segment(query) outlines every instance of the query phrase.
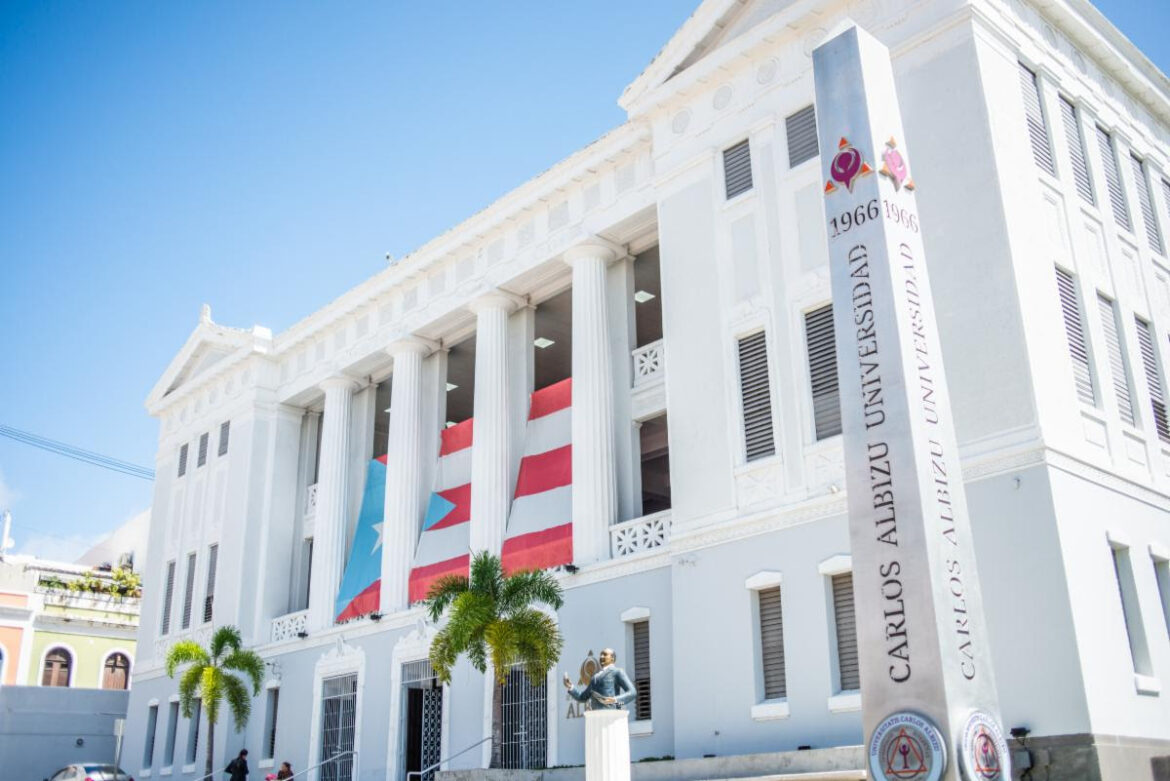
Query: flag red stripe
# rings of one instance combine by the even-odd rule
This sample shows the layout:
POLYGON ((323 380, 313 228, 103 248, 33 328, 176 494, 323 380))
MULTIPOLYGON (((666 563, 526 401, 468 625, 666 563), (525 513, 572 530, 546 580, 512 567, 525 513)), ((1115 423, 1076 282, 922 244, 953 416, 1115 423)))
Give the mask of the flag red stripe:
POLYGON ((441 443, 440 456, 445 456, 466 449, 472 445, 473 433, 473 417, 441 431, 441 443))
POLYGON ((446 575, 450 574, 467 576, 469 571, 469 553, 457 557, 421 567, 417 567, 412 570, 409 583, 409 599, 412 603, 424 600, 433 582, 446 575))
POLYGON ((570 523, 505 540, 502 550, 502 565, 507 574, 523 569, 543 569, 570 563, 572 559, 572 524, 570 523))
POLYGON ((524 457, 521 462, 515 494, 515 499, 572 484, 572 469, 571 444, 538 454, 524 457))
POLYGON ((351 600, 347 607, 336 617, 338 622, 349 620, 377 611, 380 605, 380 579, 377 579, 351 600))
POLYGON ((529 420, 533 420, 561 410, 571 406, 571 389, 572 377, 566 379, 545 387, 532 393, 531 398, 529 420))
POLYGON ((451 502, 455 505, 445 517, 426 530, 430 531, 450 527, 468 521, 470 517, 471 484, 467 483, 447 490, 437 492, 439 496, 451 502))

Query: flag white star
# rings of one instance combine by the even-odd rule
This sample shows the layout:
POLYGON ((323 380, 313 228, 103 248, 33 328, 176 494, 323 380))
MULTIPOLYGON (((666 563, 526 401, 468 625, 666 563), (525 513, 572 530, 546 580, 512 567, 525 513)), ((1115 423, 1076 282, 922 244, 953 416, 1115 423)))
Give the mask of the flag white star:
POLYGON ((383 523, 375 523, 372 527, 377 533, 377 539, 371 551, 371 555, 383 546, 383 523))

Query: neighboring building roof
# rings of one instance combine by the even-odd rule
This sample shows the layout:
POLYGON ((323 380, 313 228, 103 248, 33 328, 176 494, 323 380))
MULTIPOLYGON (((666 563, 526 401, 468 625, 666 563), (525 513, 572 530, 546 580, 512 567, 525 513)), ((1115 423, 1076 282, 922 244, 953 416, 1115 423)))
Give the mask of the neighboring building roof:
POLYGON ((146 561, 147 545, 151 513, 149 509, 134 516, 119 527, 108 534, 90 549, 75 560, 77 564, 94 567, 107 563, 118 567, 124 555, 128 554, 132 563, 140 568, 146 561))

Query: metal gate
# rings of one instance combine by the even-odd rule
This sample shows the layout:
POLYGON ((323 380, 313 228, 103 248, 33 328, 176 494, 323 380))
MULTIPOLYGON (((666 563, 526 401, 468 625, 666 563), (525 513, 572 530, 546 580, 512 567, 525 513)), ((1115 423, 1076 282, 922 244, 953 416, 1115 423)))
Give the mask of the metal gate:
POLYGON ((326 678, 322 683, 321 760, 320 781, 352 781, 357 689, 357 674, 326 678))
MULTIPOLYGON (((402 672, 403 697, 407 705, 404 716, 406 720, 405 739, 405 767, 403 772, 417 771, 433 766, 442 759, 441 729, 442 725, 442 690, 429 660, 421 660, 404 664, 402 672)), ((431 781, 435 774, 431 771, 422 776, 422 781, 431 781)))
POLYGON ((535 687, 517 664, 510 671, 502 691, 502 738, 501 749, 502 767, 510 769, 542 769, 546 767, 548 725, 547 686, 545 678, 535 687))

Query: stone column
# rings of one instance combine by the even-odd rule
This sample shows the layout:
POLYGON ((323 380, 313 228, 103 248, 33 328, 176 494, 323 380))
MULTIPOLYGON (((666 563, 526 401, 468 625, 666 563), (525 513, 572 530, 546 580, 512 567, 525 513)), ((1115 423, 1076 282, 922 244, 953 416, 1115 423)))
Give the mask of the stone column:
POLYGON ((393 357, 393 367, 382 539, 380 609, 384 614, 408 608, 408 582, 413 557, 417 544, 423 510, 421 485, 422 467, 422 360, 433 349, 430 344, 418 338, 407 338, 391 345, 387 352, 393 357))
POLYGON ((572 479, 573 558, 576 565, 585 565, 609 557, 609 527, 616 519, 617 500, 615 470, 613 372, 606 301, 606 268, 618 255, 607 244, 589 242, 565 252, 564 260, 572 267, 572 479))
POLYGON ((320 386, 325 394, 323 432, 317 488, 317 508, 315 517, 311 592, 309 598, 309 621, 311 629, 322 629, 333 625, 335 602, 344 567, 348 512, 349 434, 352 400, 357 383, 349 377, 339 376, 325 380, 320 386))
POLYGON ((516 307, 515 298, 501 292, 485 294, 469 306, 477 319, 475 369, 470 546, 472 553, 485 550, 497 555, 501 552, 511 498, 510 437, 508 414, 508 317, 516 307))

